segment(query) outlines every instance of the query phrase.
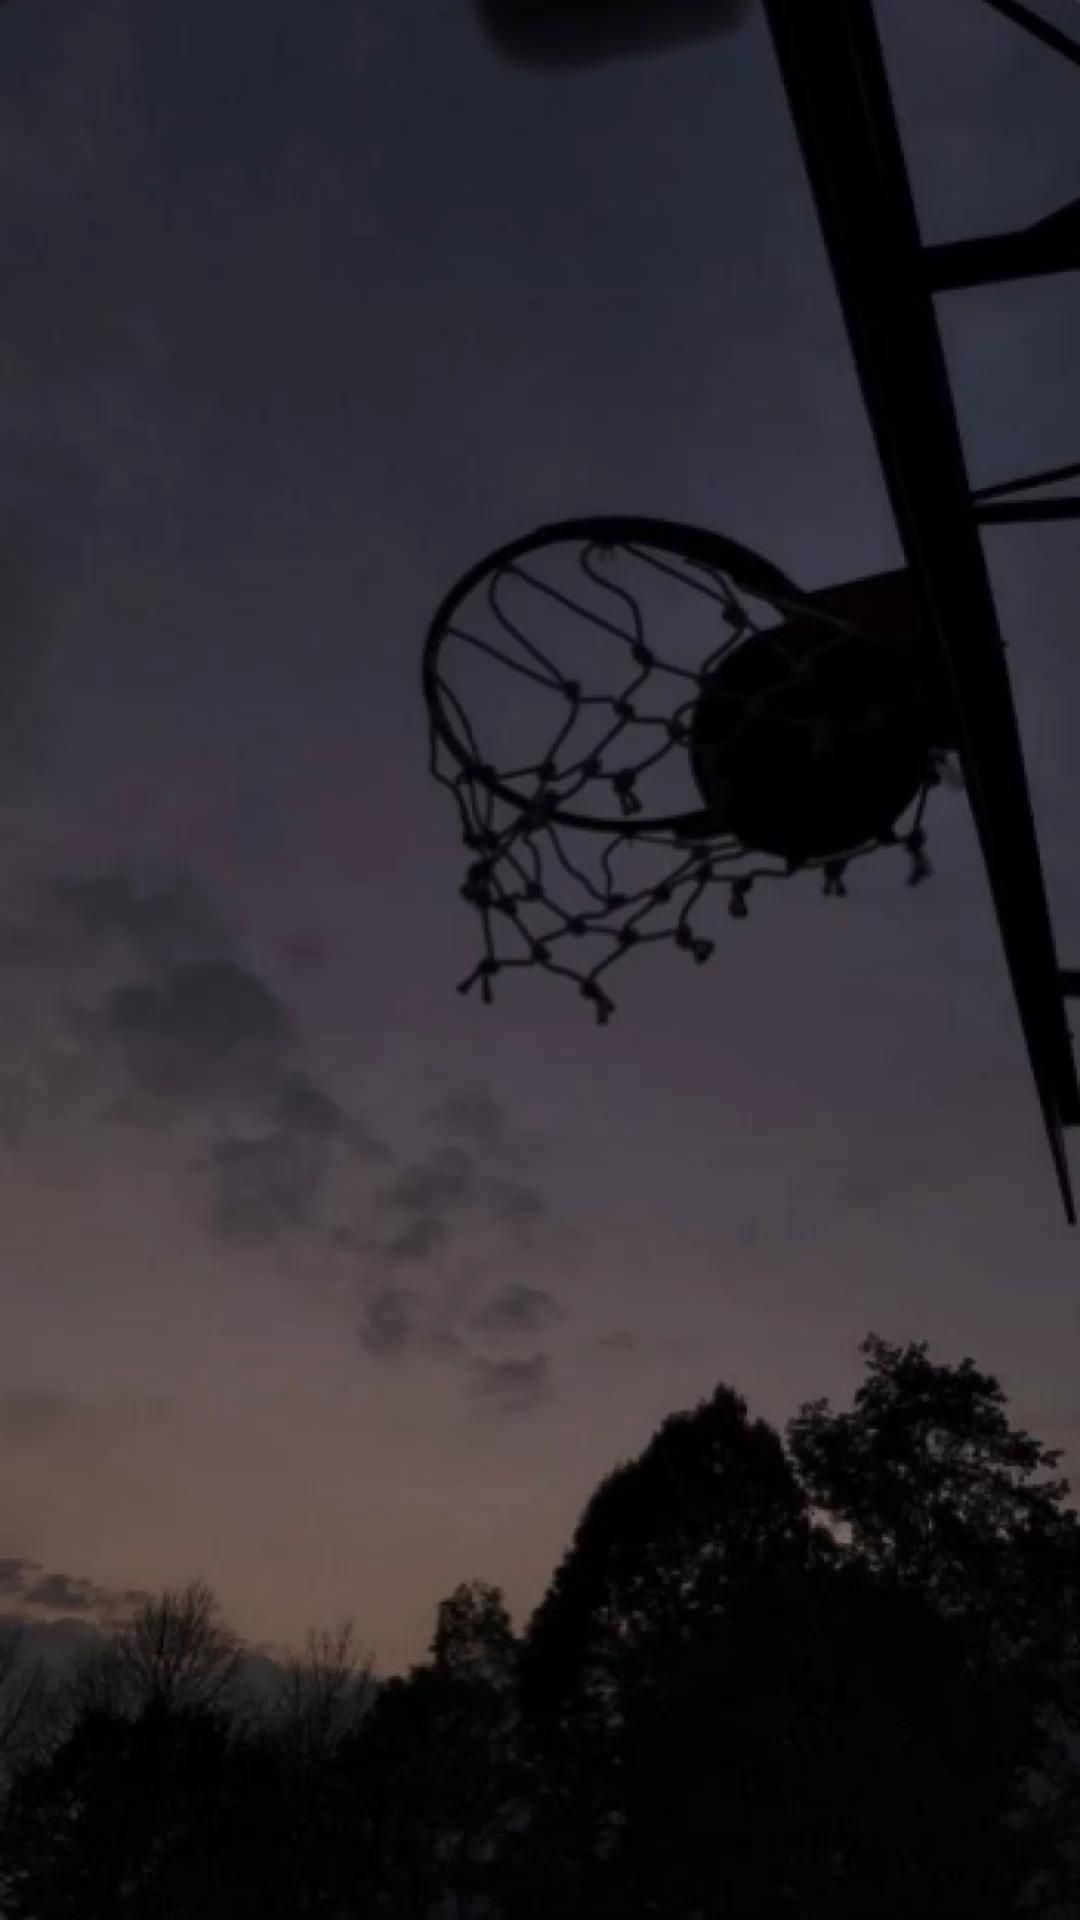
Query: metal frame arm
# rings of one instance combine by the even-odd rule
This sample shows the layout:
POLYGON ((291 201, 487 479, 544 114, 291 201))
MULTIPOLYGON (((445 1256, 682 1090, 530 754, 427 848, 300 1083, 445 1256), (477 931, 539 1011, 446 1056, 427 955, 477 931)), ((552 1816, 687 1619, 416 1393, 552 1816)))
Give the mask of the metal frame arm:
POLYGON ((909 176, 871 0, 836 0, 810 9, 803 0, 764 0, 765 10, 827 248, 902 545, 956 692, 962 721, 962 757, 968 790, 1066 1213, 1076 1219, 1062 1129, 1080 1122, 1080 1100, 1039 847, 993 593, 978 525, 909 176))
POLYGON ((982 0, 984 4, 1028 33, 1071 63, 1080 66, 1080 43, 1019 0, 982 0))
POLYGON ((1006 281, 1080 270, 1080 198, 1059 208, 1028 228, 1002 234, 932 245, 923 249, 930 287, 936 292, 973 288, 1006 281))

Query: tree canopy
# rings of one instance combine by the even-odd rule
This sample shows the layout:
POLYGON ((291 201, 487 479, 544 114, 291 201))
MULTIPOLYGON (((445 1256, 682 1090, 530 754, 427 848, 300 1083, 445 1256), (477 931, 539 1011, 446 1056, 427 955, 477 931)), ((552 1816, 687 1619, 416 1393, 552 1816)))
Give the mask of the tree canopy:
POLYGON ((58 1690, 8 1654, 0 1663, 0 1730, 8 1749, 0 1817, 0 1910, 7 1920, 297 1920, 659 1920, 958 1920, 1080 1920, 1080 1527, 1056 1453, 1011 1422, 1003 1387, 969 1360, 940 1364, 923 1343, 899 1347, 871 1335, 862 1348, 866 1371, 847 1408, 809 1400, 780 1434, 727 1385, 663 1422, 636 1458, 621 1463, 596 1488, 533 1615, 517 1633, 498 1586, 465 1580, 438 1605, 428 1654, 405 1674, 377 1682, 351 1627, 317 1634, 280 1666, 278 1688, 259 1702, 245 1694, 242 1648, 200 1584, 151 1600, 58 1690))

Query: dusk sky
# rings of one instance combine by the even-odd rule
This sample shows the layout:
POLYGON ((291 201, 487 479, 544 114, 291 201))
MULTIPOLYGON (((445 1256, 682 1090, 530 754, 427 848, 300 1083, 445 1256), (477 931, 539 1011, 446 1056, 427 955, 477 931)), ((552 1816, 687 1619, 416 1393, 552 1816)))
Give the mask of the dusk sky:
MULTIPOLYGON (((999 1372, 1018 1415, 1080 1467, 1080 1237, 1063 1223, 963 793, 939 793, 930 820, 933 882, 912 892, 894 859, 861 868, 843 904, 796 880, 737 928, 718 908, 719 951, 699 970, 660 948, 625 963, 609 1028, 559 982, 516 975, 489 1010, 454 991, 476 954, 453 810, 428 777, 418 658, 434 604, 473 559, 541 521, 586 512, 645 512, 720 527, 812 587, 899 563, 897 547, 764 20, 699 47, 568 76, 517 72, 494 59, 465 0, 14 0, 0 10, 0 749, 0 1218, 0 1580, 32 1618, 201 1575, 245 1637, 278 1645, 349 1614, 384 1672, 420 1656, 439 1597, 471 1576, 502 1583, 519 1621, 537 1600, 591 1488, 669 1413, 728 1381, 777 1423, 813 1394, 849 1395, 868 1329, 999 1372)), ((1023 224, 1076 194, 1080 153, 1075 72, 972 0, 889 0, 881 13, 927 239, 1023 224)), ((1075 532, 1054 526, 989 534, 1063 962, 1080 966, 1080 677, 1075 532)), ((1069 278, 953 297, 945 330, 975 485, 1080 457, 1080 283, 1069 278)))

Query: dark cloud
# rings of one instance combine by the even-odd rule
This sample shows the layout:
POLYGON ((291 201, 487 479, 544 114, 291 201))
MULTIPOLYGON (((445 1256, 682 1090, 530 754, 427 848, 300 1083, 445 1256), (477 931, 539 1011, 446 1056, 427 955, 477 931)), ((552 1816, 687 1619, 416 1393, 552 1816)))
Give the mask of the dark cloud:
POLYGON ((135 955, 151 967, 172 967, 183 961, 228 957, 228 940, 222 921, 204 893, 188 875, 174 878, 167 884, 137 884, 131 875, 121 870, 77 878, 64 878, 55 883, 55 896, 71 918, 92 938, 123 940, 135 955))
POLYGON ((358 1332, 362 1346, 375 1358, 399 1359, 407 1350, 415 1337, 414 1298, 407 1290, 386 1286, 365 1303, 358 1332))
POLYGON ((72 1577, 60 1572, 43 1575, 25 1591, 24 1604, 71 1613, 91 1613, 94 1607, 97 1590, 89 1581, 72 1577))
MULTIPOLYGON (((175 1154, 177 1177, 193 1181, 205 1223, 234 1246, 307 1245, 328 1258, 353 1261, 360 1315, 359 1338, 366 1351, 384 1360, 419 1351, 460 1352, 475 1289, 461 1282, 480 1237, 531 1252, 555 1233, 544 1194, 497 1163, 508 1127, 502 1109, 488 1095, 470 1090, 450 1097, 427 1119, 445 1136, 411 1157, 397 1158, 372 1128, 324 1088, 309 1065, 297 1019, 272 985, 235 950, 217 909, 192 877, 113 871, 43 882, 0 918, 0 972, 16 973, 28 1004, 59 1010, 9 1063, 0 1088, 0 1131, 48 1144, 50 1125, 142 1128, 154 1158, 175 1154), (425 1277, 423 1296, 414 1298, 394 1283, 410 1269, 425 1277), (60 1067, 78 1075, 78 1107, 59 1083, 60 1067)), ((534 1332, 555 1317, 537 1288, 494 1306, 484 1332, 504 1337, 534 1332)), ((22 1439, 42 1431, 56 1409, 29 1401, 8 1406, 7 1426, 22 1439)))
POLYGON ((482 1092, 464 1091, 446 1098, 428 1116, 435 1127, 468 1141, 474 1147, 490 1151, 496 1149, 504 1142, 507 1130, 506 1118, 502 1109, 492 1097, 482 1092))
MULTIPOLYGON (((499 1109, 483 1095, 462 1095, 444 1103, 429 1119, 469 1136, 469 1145, 453 1139, 433 1152, 401 1164, 375 1196, 373 1231, 356 1238, 357 1255, 386 1287, 367 1308, 359 1335, 372 1355, 398 1357, 406 1350, 457 1356, 467 1364, 478 1337, 503 1342, 533 1338, 560 1318, 560 1309, 548 1289, 519 1282, 506 1283, 477 1304, 478 1287, 489 1261, 493 1235, 504 1263, 507 1249, 535 1258, 539 1242, 553 1244, 564 1237, 552 1223, 546 1197, 529 1182, 486 1173, 480 1139, 494 1141, 504 1127, 499 1109), (394 1285, 397 1272, 410 1267, 423 1277, 423 1290, 405 1297, 394 1285)), ((546 1358, 512 1365, 504 1375, 497 1361, 479 1358, 473 1384, 483 1396, 510 1404, 539 1398, 546 1389, 546 1358)))
POLYGON ((311 1227, 317 1219, 317 1206, 326 1176, 325 1161, 304 1137, 283 1130, 257 1138, 226 1138, 212 1145, 209 1161, 212 1217, 216 1228, 229 1239, 266 1239, 283 1232, 311 1227))
POLYGON ((159 1099, 177 1101, 266 1098, 297 1042, 293 1021, 279 1000, 252 972, 232 961, 211 961, 173 969, 161 982, 138 983, 118 988, 109 997, 105 1009, 107 1025, 121 1050, 132 1079, 141 1091, 159 1099))
POLYGON ((499 1182, 491 1189, 491 1203, 494 1214, 521 1238, 527 1240, 547 1221, 549 1209, 545 1196, 535 1187, 525 1182, 499 1182))
POLYGON ((304 1074, 298 1072, 287 1075, 278 1090, 274 1102, 274 1112, 282 1127, 296 1134, 323 1140, 338 1138, 346 1127, 346 1116, 338 1103, 304 1074))
POLYGON ((473 1325, 484 1332, 517 1336, 533 1333, 547 1326, 560 1317, 560 1308, 552 1295, 543 1289, 522 1284, 511 1284, 502 1288, 481 1306, 473 1316, 473 1325))
POLYGON ((40 1571, 38 1563, 24 1558, 0 1558, 0 1594, 6 1595, 21 1594, 31 1576, 40 1571))
POLYGON ((481 1356, 472 1363, 475 1392, 483 1399, 507 1412, 523 1411, 542 1404, 551 1397, 553 1389, 551 1361, 547 1354, 539 1352, 527 1358, 496 1360, 481 1356))
POLYGON ((54 1571, 43 1574, 20 1592, 20 1606, 64 1614, 84 1616, 100 1624, 109 1624, 129 1615, 150 1597, 143 1589, 116 1590, 100 1586, 85 1578, 54 1571))
POLYGON ((445 1246, 452 1226, 466 1214, 476 1198, 476 1180, 472 1157, 457 1145, 448 1145, 427 1157, 404 1166, 384 1188, 379 1198, 386 1223, 383 1245, 384 1252, 393 1259, 416 1262, 426 1261, 445 1246))
POLYGON ((392 1231, 385 1241, 384 1251, 390 1259, 407 1263, 421 1263, 429 1260, 447 1245, 450 1235, 449 1223, 445 1219, 431 1213, 417 1216, 399 1228, 392 1231))
POLYGON ((469 1156, 460 1148, 449 1146, 429 1158, 404 1167, 385 1190, 384 1196, 387 1206, 407 1213, 441 1213, 459 1210, 471 1197, 474 1186, 473 1166, 469 1156))
MULTIPOLYGON (((78 1074, 83 1122, 153 1123, 159 1140, 162 1121, 183 1125, 184 1166, 200 1173, 207 1223, 230 1240, 262 1240, 299 1231, 326 1232, 337 1222, 328 1190, 334 1178, 393 1157, 369 1125, 347 1109, 311 1074, 295 1017, 270 984, 235 954, 220 916, 201 886, 189 876, 149 876, 117 870, 32 884, 0 916, 0 980, 35 1018, 20 1020, 21 1059, 11 1060, 0 1086, 0 1139, 13 1148, 30 1135, 43 1112, 70 1120, 76 1109, 56 1082, 59 1065, 78 1074)), ((398 1209, 398 1232, 414 1225, 407 1190, 398 1209)), ((347 1212, 356 1194, 338 1195, 347 1212)))

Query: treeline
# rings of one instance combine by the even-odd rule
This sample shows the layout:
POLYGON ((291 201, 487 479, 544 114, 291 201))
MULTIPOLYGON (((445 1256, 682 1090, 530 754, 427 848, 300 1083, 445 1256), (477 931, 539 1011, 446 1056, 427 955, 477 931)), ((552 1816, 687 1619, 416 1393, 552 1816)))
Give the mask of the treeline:
POLYGON ((935 1365, 923 1344, 901 1348, 868 1339, 865 1376, 848 1410, 805 1404, 781 1436, 729 1389, 664 1422, 642 1454, 607 1477, 591 1499, 543 1600, 519 1637, 497 1588, 472 1581, 440 1604, 428 1656, 404 1676, 376 1683, 350 1632, 315 1635, 261 1695, 245 1679, 244 1653, 202 1586, 159 1597, 57 1686, 24 1664, 13 1642, 0 1662, 0 1913, 13 1920, 671 1920, 1080 1920, 1080 1526, 1054 1453, 1011 1423, 1001 1386, 971 1363, 935 1365))

